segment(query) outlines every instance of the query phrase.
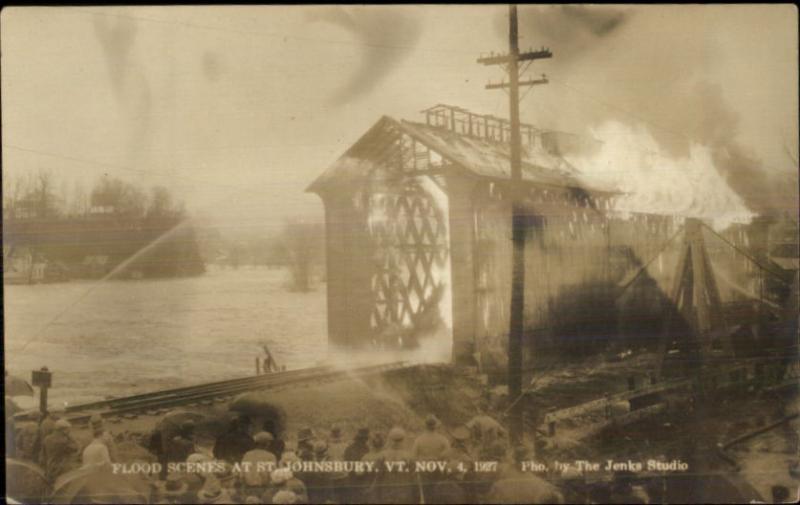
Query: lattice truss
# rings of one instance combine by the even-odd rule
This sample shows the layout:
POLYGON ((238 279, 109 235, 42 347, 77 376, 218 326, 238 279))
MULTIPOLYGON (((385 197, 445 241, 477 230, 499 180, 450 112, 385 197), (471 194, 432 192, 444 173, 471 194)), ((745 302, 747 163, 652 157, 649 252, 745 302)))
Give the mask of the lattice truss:
POLYGON ((435 167, 441 158, 405 135, 396 138, 395 148, 388 160, 388 174, 382 174, 383 184, 372 192, 369 199, 369 229, 374 248, 371 287, 374 304, 371 316, 371 327, 376 334, 390 325, 399 325, 405 328, 412 328, 418 325, 425 309, 437 301, 435 293, 446 283, 442 276, 449 255, 445 216, 432 195, 425 190, 419 178, 426 175, 409 176, 409 172, 415 172, 435 167))

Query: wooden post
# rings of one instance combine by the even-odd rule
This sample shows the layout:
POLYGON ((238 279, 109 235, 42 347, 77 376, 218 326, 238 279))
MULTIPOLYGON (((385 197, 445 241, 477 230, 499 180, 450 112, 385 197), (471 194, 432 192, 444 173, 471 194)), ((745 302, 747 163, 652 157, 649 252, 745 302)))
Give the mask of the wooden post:
POLYGON ((476 283, 474 263, 475 238, 474 233, 474 196, 475 181, 458 175, 446 176, 448 190, 448 205, 449 209, 448 224, 450 236, 449 248, 451 271, 452 301, 452 334, 453 342, 452 351, 453 361, 458 364, 473 364, 473 355, 476 349, 476 283))
POLYGON ((48 411, 48 390, 52 383, 52 374, 47 367, 43 367, 39 370, 34 370, 32 373, 32 385, 40 388, 40 411, 42 415, 41 419, 44 418, 48 411))
MULTIPOLYGON (((512 193, 512 239, 513 245, 510 314, 508 348, 508 383, 510 400, 514 403, 510 413, 510 438, 514 444, 522 442, 523 422, 523 403, 518 401, 522 393, 523 330, 525 263, 524 251, 525 245, 525 210, 523 206, 521 156, 521 131, 519 105, 519 61, 525 61, 552 57, 551 51, 543 49, 539 51, 521 54, 519 50, 517 9, 516 5, 509 5, 509 55, 498 57, 480 58, 477 62, 489 65, 505 64, 509 79, 508 84, 488 85, 486 89, 508 88, 509 94, 510 121, 508 121, 510 148, 510 189, 512 193)), ((501 143, 505 138, 506 121, 498 120, 501 143)), ((543 84, 547 81, 525 81, 524 85, 543 84)))

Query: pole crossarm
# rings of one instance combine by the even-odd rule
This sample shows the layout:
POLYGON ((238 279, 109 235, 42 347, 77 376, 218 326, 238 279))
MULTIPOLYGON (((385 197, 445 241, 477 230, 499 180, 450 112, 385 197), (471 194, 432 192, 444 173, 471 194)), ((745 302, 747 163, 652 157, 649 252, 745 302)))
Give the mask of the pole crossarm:
MULTIPOLYGON (((522 61, 552 58, 552 53, 548 48, 543 48, 537 51, 531 51, 519 54, 516 58, 517 62, 522 61)), ((484 57, 478 58, 476 62, 486 65, 508 64, 512 59, 512 55, 491 55, 484 57)))
MULTIPOLYGON (((533 86, 537 85, 548 84, 549 82, 545 75, 540 79, 531 80, 523 81, 519 81, 518 84, 520 86, 533 86)), ((503 82, 498 83, 490 83, 485 86, 485 89, 489 90, 494 89, 509 88, 511 83, 503 82)))

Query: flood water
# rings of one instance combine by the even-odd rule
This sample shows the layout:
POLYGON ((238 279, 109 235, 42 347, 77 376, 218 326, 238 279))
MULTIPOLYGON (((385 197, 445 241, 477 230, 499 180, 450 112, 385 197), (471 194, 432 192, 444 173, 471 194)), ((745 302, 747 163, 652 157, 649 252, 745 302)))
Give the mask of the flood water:
MULTIPOLYGON (((288 287, 288 272, 282 269, 253 268, 225 269, 211 267, 205 275, 192 278, 153 280, 77 281, 55 284, 27 285, 5 285, 5 359, 8 372, 30 379, 30 371, 46 365, 54 373, 49 402, 53 407, 165 388, 250 375, 255 371, 255 356, 261 356, 260 342, 267 342, 279 364, 292 368, 313 365, 327 355, 325 284, 319 284, 309 293, 292 292, 288 287)), ((21 397, 16 400, 23 407, 34 406, 34 398, 21 397)))

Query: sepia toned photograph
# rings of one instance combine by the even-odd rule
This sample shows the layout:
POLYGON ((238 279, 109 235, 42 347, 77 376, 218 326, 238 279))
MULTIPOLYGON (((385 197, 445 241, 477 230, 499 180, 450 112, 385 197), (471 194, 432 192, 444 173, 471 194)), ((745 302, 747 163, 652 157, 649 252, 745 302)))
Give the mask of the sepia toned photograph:
POLYGON ((668 5, 406 5, 11 6, 0 10, 0 97, 2 128, 3 341, 5 398, 5 500, 17 504, 629 504, 794 503, 800 500, 800 300, 798 10, 794 4, 668 5))

